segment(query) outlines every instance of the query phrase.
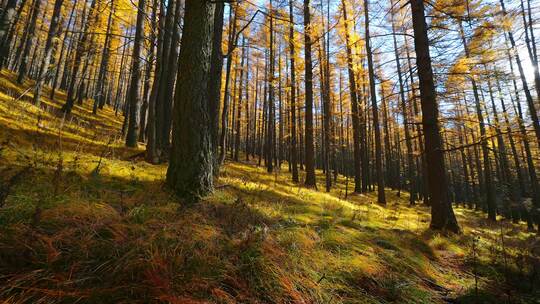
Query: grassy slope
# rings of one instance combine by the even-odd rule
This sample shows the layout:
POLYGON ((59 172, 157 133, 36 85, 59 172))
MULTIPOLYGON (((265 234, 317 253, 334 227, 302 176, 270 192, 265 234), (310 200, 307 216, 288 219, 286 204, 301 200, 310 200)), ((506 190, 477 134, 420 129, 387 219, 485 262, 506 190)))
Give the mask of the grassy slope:
POLYGON ((426 207, 408 207, 405 193, 401 198, 388 189, 389 206, 385 208, 373 204, 374 195, 354 195, 344 200, 345 180, 340 179, 336 188, 328 194, 299 187, 290 182, 285 168, 281 174, 269 175, 252 164, 228 163, 223 170, 218 189, 196 207, 185 208, 162 186, 166 165, 153 166, 129 157, 140 152, 124 148, 118 139, 121 120, 108 108, 95 117, 91 115, 89 101, 85 107, 76 107, 73 116, 63 119, 58 109, 65 96, 60 92, 58 101, 45 100, 45 110, 40 110, 25 101, 12 101, 24 90, 13 83, 14 76, 4 71, 0 80, 0 178, 5 181, 16 172, 31 164, 32 168, 12 189, 4 207, 0 209, 0 302, 13 303, 73 303, 146 303, 150 302, 195 303, 441 303, 448 301, 476 303, 474 272, 478 273, 479 298, 487 303, 503 302, 534 301, 528 274, 531 248, 534 244, 534 235, 526 233, 524 226, 507 223, 490 226, 476 212, 458 208, 457 213, 465 235, 445 237, 428 231, 429 211, 426 207), (479 237, 478 260, 472 258, 473 235, 479 237), (503 231, 505 251, 501 250, 501 231, 503 231))

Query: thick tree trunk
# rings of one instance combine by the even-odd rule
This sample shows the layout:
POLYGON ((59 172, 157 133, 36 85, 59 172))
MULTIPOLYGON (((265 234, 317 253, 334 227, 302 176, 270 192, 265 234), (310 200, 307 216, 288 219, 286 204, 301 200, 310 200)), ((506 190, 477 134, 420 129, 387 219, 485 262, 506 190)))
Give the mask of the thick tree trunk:
POLYGON ((185 19, 179 61, 179 71, 190 71, 190 73, 180 73, 178 80, 175 97, 173 134, 172 139, 172 151, 167 176, 167 184, 187 203, 194 203, 213 189, 213 166, 214 162, 212 142, 212 123, 209 114, 209 102, 210 68, 212 56, 212 40, 214 20, 214 5, 211 1, 185 0, 185 19))
POLYGON ((438 105, 436 100, 435 87, 433 77, 429 47, 423 0, 411 0, 415 47, 417 58, 418 73, 420 84, 421 101, 422 111, 422 123, 424 131, 426 158, 428 165, 427 179, 432 211, 431 228, 439 230, 447 230, 455 232, 459 232, 460 230, 451 205, 448 198, 448 184, 446 176, 443 148, 438 118, 439 114, 438 105))

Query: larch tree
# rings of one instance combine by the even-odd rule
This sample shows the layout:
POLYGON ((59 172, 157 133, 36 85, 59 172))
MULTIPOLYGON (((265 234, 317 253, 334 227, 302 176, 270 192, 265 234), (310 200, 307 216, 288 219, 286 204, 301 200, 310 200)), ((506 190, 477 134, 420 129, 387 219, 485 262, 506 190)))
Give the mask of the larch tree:
POLYGON ((53 52, 56 47, 58 43, 58 37, 60 33, 59 29, 61 21, 61 12, 63 5, 64 0, 56 0, 54 6, 53 13, 51 17, 50 25, 45 44, 44 55, 41 63, 39 67, 39 71, 37 76, 34 93, 34 104, 39 105, 40 103, 42 87, 46 79, 45 79, 49 74, 49 66, 51 62, 53 56, 53 52))
POLYGON ((126 142, 127 147, 137 147, 140 124, 139 123, 140 116, 141 96, 140 92, 142 71, 141 60, 141 53, 143 46, 143 39, 146 5, 146 0, 139 0, 135 36, 132 58, 130 89, 128 98, 129 108, 129 121, 126 142))
POLYGON ((186 0, 183 32, 179 57, 179 73, 178 83, 176 87, 175 102, 173 113, 173 125, 172 148, 170 162, 167 172, 167 183, 174 191, 178 195, 184 199, 186 203, 194 203, 213 189, 213 180, 214 152, 211 128, 212 124, 209 112, 209 104, 210 68, 212 56, 214 15, 215 11, 215 4, 210 1, 186 0), (186 73, 181 71, 191 71, 186 73))
POLYGON ((386 204, 385 188, 382 164, 382 153, 381 135, 379 123, 379 115, 375 80, 375 76, 372 52, 370 42, 369 9, 369 0, 364 0, 365 31, 365 38, 368 66, 368 71, 370 87, 370 92, 371 104, 373 119, 373 123, 375 146, 375 171, 377 184, 378 200, 378 204, 386 204))
POLYGON ((454 232, 459 232, 460 230, 448 196, 448 181, 447 181, 443 148, 439 122, 439 111, 436 97, 431 60, 425 13, 423 0, 410 0, 414 35, 414 40, 420 87, 422 115, 422 124, 424 133, 426 157, 428 169, 427 174, 427 180, 430 198, 431 208, 431 228, 438 230, 448 230, 454 232))
POLYGON ((310 0, 304 0, 304 45, 305 76, 305 156, 305 162, 306 172, 305 185, 309 187, 316 187, 315 164, 313 129, 313 73, 312 54, 311 23, 310 0))

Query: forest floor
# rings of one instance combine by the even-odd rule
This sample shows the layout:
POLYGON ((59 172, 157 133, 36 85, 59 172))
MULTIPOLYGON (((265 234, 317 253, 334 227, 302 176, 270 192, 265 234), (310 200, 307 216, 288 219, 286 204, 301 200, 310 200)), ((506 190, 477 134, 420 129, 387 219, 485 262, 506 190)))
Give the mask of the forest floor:
POLYGON ((286 168, 271 176, 251 162, 228 162, 223 168, 216 191, 194 207, 185 207, 164 187, 165 165, 151 165, 136 157, 142 150, 124 148, 120 132, 123 118, 107 108, 92 116, 90 100, 75 108, 71 116, 65 118, 59 109, 66 95, 59 91, 55 102, 45 98, 41 109, 31 105, 31 92, 19 101, 14 100, 32 83, 16 86, 14 75, 3 71, 0 78, 0 269, 0 302, 9 303, 540 303, 538 264, 539 243, 536 234, 527 232, 525 224, 513 224, 507 221, 488 223, 481 212, 456 207, 458 219, 464 231, 461 235, 443 235, 429 231, 429 208, 422 206, 408 206, 408 194, 387 190, 388 206, 377 206, 375 194, 345 196, 347 182, 342 176, 330 194, 292 184, 286 168), (8 197, 2 205, 2 193, 8 197))

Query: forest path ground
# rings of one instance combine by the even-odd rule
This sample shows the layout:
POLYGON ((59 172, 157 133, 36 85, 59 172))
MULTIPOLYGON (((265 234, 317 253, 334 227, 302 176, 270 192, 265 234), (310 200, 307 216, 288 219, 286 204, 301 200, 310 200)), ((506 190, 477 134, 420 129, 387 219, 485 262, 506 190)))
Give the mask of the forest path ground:
MULTIPOLYGON (((251 162, 227 163, 223 168, 216 191, 194 207, 186 207, 163 186, 166 165, 151 165, 133 156, 142 150, 124 148, 120 133, 123 118, 107 107, 96 116, 91 115, 91 100, 75 108, 73 115, 66 117, 58 110, 66 97, 61 91, 56 101, 45 99, 41 109, 31 105, 31 92, 18 101, 13 100, 33 84, 16 85, 13 74, 3 71, 0 78, 0 182, 7 197, 0 209, 0 302, 12 303, 450 303, 538 303, 539 277, 533 271, 538 265, 538 242, 535 234, 527 232, 524 224, 513 224, 506 221, 490 224, 481 212, 458 207, 456 212, 464 234, 445 236, 429 231, 429 209, 424 206, 408 206, 408 193, 397 196, 395 191, 387 190, 388 206, 375 205, 375 193, 344 195, 353 186, 341 176, 330 194, 292 184, 286 167, 272 176, 251 162)), ((318 172, 318 181, 323 182, 323 173, 318 172)))

